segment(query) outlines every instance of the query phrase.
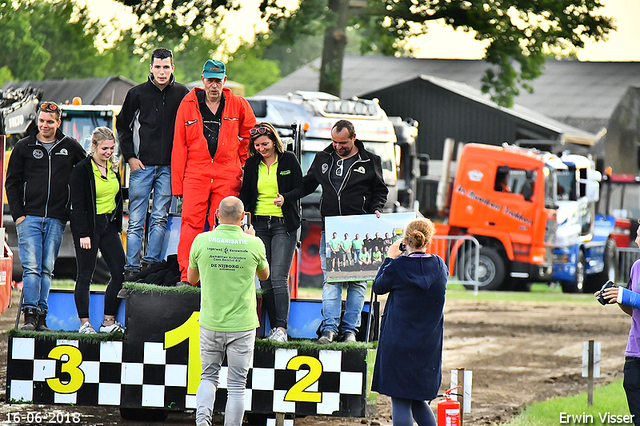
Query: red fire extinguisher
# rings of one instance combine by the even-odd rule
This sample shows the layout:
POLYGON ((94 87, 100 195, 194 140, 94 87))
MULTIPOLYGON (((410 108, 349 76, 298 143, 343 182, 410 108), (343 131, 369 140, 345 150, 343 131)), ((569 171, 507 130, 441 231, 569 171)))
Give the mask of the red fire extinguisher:
POLYGON ((457 386, 446 391, 444 395, 445 400, 438 403, 438 426, 460 426, 460 403, 456 400, 452 399, 453 397, 451 393, 452 391, 461 387, 462 386, 457 386))

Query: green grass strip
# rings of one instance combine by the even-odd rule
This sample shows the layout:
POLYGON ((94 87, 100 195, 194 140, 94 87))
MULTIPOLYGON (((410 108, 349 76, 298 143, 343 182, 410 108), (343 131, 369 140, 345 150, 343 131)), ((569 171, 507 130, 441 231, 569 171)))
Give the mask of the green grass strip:
POLYGON ((87 334, 69 331, 55 331, 45 332, 27 331, 12 329, 8 330, 8 336, 12 337, 33 338, 40 340, 81 340, 88 343, 95 343, 107 341, 122 340, 125 333, 121 332, 105 333, 87 334))
POLYGON ((592 407, 587 405, 587 393, 583 392, 577 395, 550 399, 543 402, 535 403, 525 408, 521 414, 502 426, 543 426, 567 424, 572 425, 585 424, 598 426, 603 425, 617 425, 632 424, 625 394, 621 379, 602 386, 598 386, 594 390, 592 407))
POLYGON ((371 342, 367 343, 363 342, 350 342, 348 343, 338 342, 326 344, 317 344, 315 340, 305 339, 291 339, 287 342, 279 342, 271 340, 256 339, 255 344, 256 348, 267 351, 274 351, 277 349, 293 349, 305 351, 325 350, 348 351, 352 350, 373 349, 377 348, 377 342, 371 342))
POLYGON ((133 291, 145 293, 200 293, 200 288, 189 285, 173 286, 169 287, 165 286, 161 286, 153 284, 143 283, 137 283, 127 282, 123 284, 123 289, 129 291, 133 291))

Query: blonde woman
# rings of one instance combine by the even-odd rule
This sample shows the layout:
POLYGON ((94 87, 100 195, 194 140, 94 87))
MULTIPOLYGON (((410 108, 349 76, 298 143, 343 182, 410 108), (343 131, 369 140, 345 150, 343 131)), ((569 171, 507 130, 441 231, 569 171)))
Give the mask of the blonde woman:
POLYGON ((390 245, 388 256, 383 262, 373 283, 373 291, 378 294, 389 293, 381 323, 381 329, 373 377, 372 390, 391 397, 393 426, 412 426, 414 419, 419 426, 436 426, 435 417, 427 402, 436 398, 441 382, 441 372, 443 329, 443 314, 447 277, 447 271, 443 260, 439 256, 427 254, 426 250, 434 233, 434 225, 429 219, 420 218, 407 224, 403 240, 406 246, 404 252, 400 250, 401 239, 390 245))
POLYGON ((90 285, 95 267, 99 248, 112 276, 105 292, 104 320, 100 328, 101 332, 123 331, 122 325, 114 319, 120 302, 117 295, 122 286, 125 261, 125 256, 120 236, 122 224, 122 198, 117 163, 114 153, 115 149, 115 138, 112 131, 105 127, 98 127, 93 131, 89 156, 76 165, 71 176, 71 200, 72 204, 71 227, 76 252, 77 274, 74 296, 81 324, 80 333, 92 334, 97 333, 89 321, 89 307, 90 285))

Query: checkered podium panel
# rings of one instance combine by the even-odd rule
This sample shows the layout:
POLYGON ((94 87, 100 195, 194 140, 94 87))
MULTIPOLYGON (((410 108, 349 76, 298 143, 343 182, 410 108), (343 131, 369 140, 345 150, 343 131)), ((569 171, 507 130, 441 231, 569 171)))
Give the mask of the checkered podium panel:
MULTIPOLYGON (((52 340, 16 337, 10 337, 7 372, 7 397, 9 402, 31 402, 35 404, 70 404, 90 406, 102 405, 179 410, 195 408, 195 397, 200 371, 199 359, 184 361, 189 358, 189 346, 186 342, 170 347, 161 342, 143 342, 142 350, 128 351, 128 341, 88 342, 81 340, 52 340), (140 355, 138 359, 131 359, 131 353, 140 355)), ((367 350, 310 350, 257 348, 247 382, 246 411, 261 413, 281 412, 304 415, 365 416, 366 402, 367 350)), ((223 411, 226 400, 226 386, 227 368, 225 364, 222 369, 215 407, 219 411, 223 411)))

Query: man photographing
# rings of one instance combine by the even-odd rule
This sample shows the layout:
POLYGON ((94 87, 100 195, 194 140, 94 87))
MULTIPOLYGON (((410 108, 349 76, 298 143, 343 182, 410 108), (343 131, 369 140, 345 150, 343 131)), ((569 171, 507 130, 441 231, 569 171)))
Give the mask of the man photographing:
POLYGON ((250 224, 244 232, 241 227, 245 207, 237 197, 229 196, 222 200, 216 212, 220 224, 212 231, 201 233, 194 239, 191 249, 187 273, 189 282, 195 286, 200 280, 201 288, 200 331, 201 379, 196 395, 196 425, 210 425, 222 362, 226 355, 228 368, 227 383, 227 401, 225 411, 225 426, 241 426, 244 412, 246 380, 253 356, 256 330, 259 324, 256 308, 256 294, 254 282, 254 274, 264 281, 269 277, 269 268, 263 243, 256 235, 250 224))

